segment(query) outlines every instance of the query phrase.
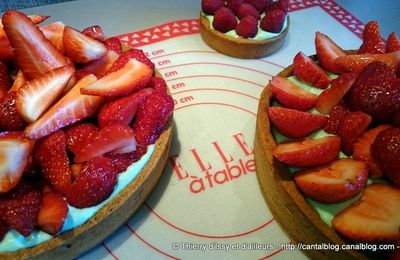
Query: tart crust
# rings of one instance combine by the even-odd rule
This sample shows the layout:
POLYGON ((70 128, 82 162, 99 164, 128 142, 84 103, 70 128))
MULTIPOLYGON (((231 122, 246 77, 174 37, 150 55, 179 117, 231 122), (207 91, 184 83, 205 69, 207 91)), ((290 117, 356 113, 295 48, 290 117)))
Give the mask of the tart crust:
POLYGON ((273 53, 279 50, 283 45, 290 26, 290 20, 288 16, 287 26, 283 32, 277 36, 273 38, 265 40, 259 41, 247 39, 239 38, 234 38, 227 35, 216 30, 210 28, 210 24, 208 19, 203 16, 200 11, 200 28, 201 36, 204 42, 217 51, 230 56, 247 59, 252 59, 264 57, 273 53))

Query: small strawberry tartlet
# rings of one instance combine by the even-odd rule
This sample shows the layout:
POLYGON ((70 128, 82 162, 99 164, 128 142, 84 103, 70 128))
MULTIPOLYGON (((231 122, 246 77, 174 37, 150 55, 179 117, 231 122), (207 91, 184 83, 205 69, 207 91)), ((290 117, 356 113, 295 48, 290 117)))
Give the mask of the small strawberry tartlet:
POLYGON ((200 29, 202 38, 204 42, 217 51, 227 55, 239 58, 253 59, 267 56, 279 50, 283 45, 289 29, 289 18, 288 14, 289 0, 279 0, 275 1, 267 0, 201 0, 202 10, 200 13, 200 29))
POLYGON ((354 258, 358 259, 373 258, 383 258, 396 255, 400 244, 400 82, 399 74, 400 62, 400 41, 395 32, 389 36, 386 45, 382 39, 377 21, 372 21, 365 25, 362 44, 358 50, 344 51, 328 36, 316 31, 315 39, 316 55, 309 57, 300 52, 294 57, 293 64, 271 79, 261 96, 258 111, 255 144, 255 155, 258 180, 265 199, 273 212, 294 243, 334 245, 334 247, 303 251, 314 259, 326 258, 339 259, 354 258), (390 245, 384 250, 379 250, 379 244, 390 245))

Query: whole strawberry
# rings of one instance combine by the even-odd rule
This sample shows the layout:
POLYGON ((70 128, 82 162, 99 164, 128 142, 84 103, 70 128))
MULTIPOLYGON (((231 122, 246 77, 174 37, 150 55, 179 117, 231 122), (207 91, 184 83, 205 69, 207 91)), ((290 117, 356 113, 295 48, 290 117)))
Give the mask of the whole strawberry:
POLYGON ((223 0, 202 0, 201 2, 202 10, 204 13, 212 15, 213 14, 220 8, 225 5, 223 0))
POLYGON ((381 38, 380 29, 378 23, 375 21, 371 21, 367 23, 363 32, 363 42, 359 49, 360 54, 364 53, 379 54, 385 53, 385 45, 382 39, 381 38))
POLYGON ((244 3, 239 7, 239 8, 237 12, 237 16, 240 20, 247 16, 253 16, 257 21, 260 17, 260 15, 256 8, 250 4, 244 3))
POLYGON ((244 38, 250 38, 254 37, 257 33, 258 29, 258 23, 257 19, 252 16, 248 15, 242 19, 236 27, 236 29, 235 29, 238 35, 243 37, 244 38))
POLYGON ((386 53, 392 52, 400 50, 400 40, 395 32, 392 32, 388 37, 386 47, 386 53))
POLYGON ((237 20, 235 14, 229 9, 225 7, 220 7, 214 14, 214 19, 212 24, 215 30, 217 30, 223 33, 225 33, 231 30, 235 29, 235 28, 237 24, 237 20))
POLYGON ((267 6, 267 5, 269 1, 263 0, 244 0, 244 2, 252 5, 257 11, 261 13, 267 6))
POLYGON ((279 9, 275 9, 266 13, 266 14, 260 23, 260 27, 265 31, 275 33, 279 33, 282 29, 284 23, 285 17, 285 12, 279 9))
POLYGON ((236 14, 240 6, 244 1, 245 0, 227 0, 226 3, 226 7, 230 9, 234 14, 236 14))

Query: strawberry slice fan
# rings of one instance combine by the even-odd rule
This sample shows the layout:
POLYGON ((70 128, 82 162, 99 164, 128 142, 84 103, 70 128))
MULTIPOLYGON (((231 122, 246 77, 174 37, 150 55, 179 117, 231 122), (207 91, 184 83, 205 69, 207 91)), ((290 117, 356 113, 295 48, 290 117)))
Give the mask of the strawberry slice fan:
POLYGON ((0 154, 1 160, 0 169, 0 257, 20 259, 30 257, 53 258, 73 258, 99 243, 126 221, 144 201, 154 187, 162 172, 168 155, 172 137, 171 123, 174 104, 165 82, 155 70, 154 64, 146 57, 142 50, 124 48, 116 37, 106 38, 100 26, 91 26, 81 31, 57 21, 41 27, 40 23, 48 16, 29 16, 14 10, 4 12, 0 34, 0 154))
POLYGON ((320 32, 315 33, 316 55, 309 57, 300 52, 293 58, 293 64, 271 79, 261 95, 258 110, 255 143, 255 153, 257 176, 263 196, 280 224, 290 236, 291 242, 312 245, 336 245, 338 250, 304 250, 305 254, 312 258, 330 258, 334 259, 351 258, 361 259, 389 257, 395 259, 399 258, 400 232, 400 82, 399 76, 400 62, 400 41, 395 33, 390 34, 385 45, 381 38, 378 22, 373 21, 366 24, 360 49, 353 51, 344 51, 331 38, 320 32))

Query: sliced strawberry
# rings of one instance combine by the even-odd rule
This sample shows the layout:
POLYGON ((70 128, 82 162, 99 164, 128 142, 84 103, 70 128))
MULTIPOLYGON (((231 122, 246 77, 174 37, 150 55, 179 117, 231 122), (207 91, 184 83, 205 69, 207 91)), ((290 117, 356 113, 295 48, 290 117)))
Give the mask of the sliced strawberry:
POLYGON ((79 79, 90 74, 94 74, 95 76, 99 78, 105 75, 106 73, 111 67, 119 55, 115 51, 111 50, 108 50, 104 56, 92 62, 87 64, 78 70, 75 73, 79 79))
POLYGON ((372 177, 379 178, 383 177, 383 173, 379 165, 376 160, 372 157, 371 152, 371 146, 375 139, 378 134, 382 131, 389 128, 391 125, 381 125, 365 132, 361 135, 357 141, 353 146, 353 158, 357 160, 364 161, 368 165, 370 173, 372 177))
POLYGON ((386 44, 386 53, 397 51, 399 51, 400 49, 400 40, 395 32, 392 32, 388 37, 386 44))
POLYGON ((400 190, 388 185, 380 184, 371 184, 365 189, 360 199, 349 207, 337 214, 332 221, 333 226, 338 233, 349 239, 362 242, 374 242, 372 243, 395 241, 400 239, 400 214, 399 210, 400 204, 400 190))
POLYGON ((76 154, 80 152, 80 150, 90 142, 92 137, 96 134, 98 130, 96 126, 90 123, 79 123, 65 129, 65 132, 68 149, 76 155, 76 154))
POLYGON ((143 51, 139 49, 130 49, 121 53, 121 54, 110 69, 109 72, 114 72, 119 70, 124 67, 127 62, 131 59, 135 59, 138 61, 147 65, 149 69, 151 69, 154 74, 155 68, 155 66, 153 62, 148 58, 147 57, 143 51))
POLYGON ((350 114, 350 110, 349 108, 345 106, 343 102, 340 102, 339 104, 334 107, 333 108, 330 112, 328 121, 326 126, 324 129, 324 131, 330 134, 337 134, 338 132, 339 126, 340 126, 343 119, 349 112, 350 114))
POLYGON ((9 229, 8 225, 5 221, 0 218, 0 242, 2 241, 4 237, 7 233, 9 229))
POLYGON ((279 144, 273 149, 273 156, 280 161, 288 165, 301 167, 306 166, 311 166, 320 165, 328 162, 336 158, 340 151, 340 137, 336 136, 328 136, 320 138, 288 142, 279 144))
POLYGON ((22 132, 4 132, 0 134, 0 159, 1 157, 0 166, 0 193, 5 193, 15 187, 19 182, 24 172, 26 166, 28 165, 29 157, 33 148, 34 142, 26 138, 22 132))
POLYGON ((319 96, 315 105, 315 107, 320 113, 325 114, 329 114, 333 107, 337 105, 342 99, 347 92, 353 84, 357 76, 355 73, 342 73, 335 79, 331 81, 331 86, 323 91, 319 96))
POLYGON ((293 61, 293 71, 295 76, 302 81, 309 83, 318 88, 324 89, 330 84, 330 80, 328 76, 325 71, 320 68, 312 59, 308 57, 303 53, 299 52, 295 57, 293 61))
POLYGON ((101 42, 105 40, 105 36, 103 31, 101 27, 99 25, 95 25, 85 28, 82 32, 82 33, 96 40, 101 41, 101 42))
POLYGON ((129 59, 129 61, 120 69, 114 72, 112 72, 101 78, 95 82, 87 86, 81 88, 81 94, 104 96, 105 97, 112 97, 123 96, 129 94, 146 86, 149 81, 151 77, 153 72, 144 64, 140 62, 135 59, 129 59))
POLYGON ((148 84, 145 86, 148 88, 153 88, 156 93, 168 93, 168 87, 164 79, 160 77, 153 76, 150 80, 148 84))
POLYGON ((367 65, 375 61, 380 61, 384 63, 388 66, 393 70, 396 71, 400 62, 400 50, 384 54, 355 54, 338 57, 335 61, 335 63, 346 71, 351 72, 355 72, 357 73, 364 69, 367 65))
POLYGON ((120 124, 109 124, 102 128, 92 137, 90 142, 79 151, 76 155, 74 159, 75 162, 78 163, 84 162, 96 157, 113 151, 125 147, 130 147, 131 149, 129 152, 136 150, 136 145, 135 136, 133 130, 128 126, 120 124))
POLYGON ((122 51, 122 45, 120 41, 117 37, 110 37, 103 42, 105 46, 106 46, 108 50, 112 50, 118 53, 119 55, 122 51))
POLYGON ((9 61, 13 59, 14 57, 14 53, 13 49, 10 44, 9 40, 6 38, 0 38, 0 60, 5 61, 9 61))
POLYGON ((67 144, 66 141, 66 137, 63 131, 60 130, 46 137, 39 142, 35 156, 35 159, 42 171, 42 175, 47 182, 54 190, 63 195, 66 194, 71 184, 71 168, 70 170, 68 155, 66 151, 67 144))
POLYGON ((338 159, 324 165, 298 172, 294 176, 294 180, 297 186, 305 196, 322 203, 337 203, 345 201, 355 196, 363 189, 367 182, 368 178, 368 166, 363 162, 354 160, 350 158, 346 158, 344 159, 338 159))
POLYGON ((75 86, 36 121, 28 126, 25 130, 25 132, 31 139, 38 139, 58 130, 59 129, 72 124, 95 114, 104 102, 103 97, 83 95, 80 93, 80 89, 96 81, 96 77, 93 75, 89 75, 83 78, 75 84, 75 86))
POLYGON ((38 191, 31 185, 25 182, 20 182, 18 186, 11 191, 5 194, 0 195, 0 218, 4 220, 6 223, 17 231, 23 236, 27 236, 31 234, 37 221, 38 214, 41 202, 41 193, 38 191))
POLYGON ((63 44, 63 33, 65 25, 63 22, 58 21, 44 26, 40 27, 40 29, 44 34, 47 39, 51 42, 60 53, 65 53, 64 47, 63 44))
POLYGON ((343 119, 338 129, 338 134, 341 138, 342 149, 345 154, 350 155, 353 153, 353 145, 361 135, 365 132, 372 120, 371 116, 362 112, 358 111, 356 112, 352 112, 346 115, 343 119))
POLYGON ((25 126, 25 122, 22 117, 21 117, 17 111, 16 102, 16 96, 17 96, 16 92, 8 92, 4 97, 0 99, 0 131, 16 131, 23 130, 24 126, 25 126))
POLYGON ((27 80, 22 71, 20 70, 19 70, 15 79, 10 89, 9 88, 9 92, 17 92, 22 86, 26 84, 27 80))
POLYGON ((369 21, 365 26, 363 33, 363 42, 359 49, 358 53, 362 54, 367 53, 376 54, 380 54, 385 53, 385 44, 381 38, 380 29, 377 21, 369 21))
POLYGON ((275 75, 269 83, 269 87, 273 96, 279 103, 288 108, 296 109, 298 110, 305 111, 313 107, 316 102, 318 97, 310 92, 303 89, 287 79, 275 75))
MULTIPOLYGON (((29 19, 35 24, 38 24, 46 20, 49 16, 39 15, 28 15, 29 19)), ((6 37, 8 37, 7 36, 3 28, 3 24, 1 20, 0 22, 0 39, 6 37)))
POLYGON ((296 110, 279 107, 269 107, 268 112, 269 118, 274 127, 282 134, 287 137, 295 139, 298 138, 303 138, 312 133, 322 128, 326 125, 328 118, 325 116, 296 110))
POLYGON ((63 43, 65 52, 68 57, 73 61, 77 63, 87 63, 93 61, 102 57, 106 53, 107 49, 104 44, 76 30, 68 26, 64 26, 63 43))
POLYGON ((18 66, 29 79, 34 78, 56 68, 67 65, 67 60, 51 43, 44 35, 42 31, 25 15, 15 10, 10 10, 5 12, 2 20, 4 25, 4 29, 11 44, 14 50, 15 59, 18 66))
POLYGON ((110 159, 112 162, 112 164, 116 173, 121 173, 126 171, 128 167, 139 159, 138 156, 137 151, 133 151, 135 152, 126 153, 114 154, 109 154, 105 156, 110 159))
POLYGON ((98 204, 110 196, 117 182, 116 174, 111 163, 111 160, 105 157, 101 156, 92 159, 83 166, 82 170, 71 187, 67 196, 68 203, 73 206, 79 208, 83 208, 93 206, 98 204))
POLYGON ((74 68, 71 66, 63 66, 50 71, 30 81, 18 90, 16 101, 17 109, 20 115, 28 122, 34 122, 47 110, 60 95, 70 79, 74 72, 74 68))
POLYGON ((5 63, 0 60, 0 98, 2 98, 8 91, 11 86, 11 80, 9 74, 8 69, 5 63))
POLYGON ((66 201, 58 194, 54 192, 48 192, 43 195, 42 201, 38 215, 38 222, 37 227, 41 230, 49 234, 54 235, 58 233, 61 229, 64 223, 68 213, 69 209, 66 201))
POLYGON ((104 105, 98 114, 98 124, 100 128, 101 128, 108 124, 112 124, 117 123, 122 124, 129 125, 134 117, 140 105, 147 96, 153 94, 154 90, 151 88, 144 88, 128 96, 117 99, 109 102, 104 105))
POLYGON ((335 59, 341 56, 345 56, 346 55, 344 51, 332 40, 326 35, 319 32, 316 32, 315 40, 316 52, 320 66, 325 69, 332 72, 337 73, 342 73, 344 70, 337 66, 335 62, 335 59))

